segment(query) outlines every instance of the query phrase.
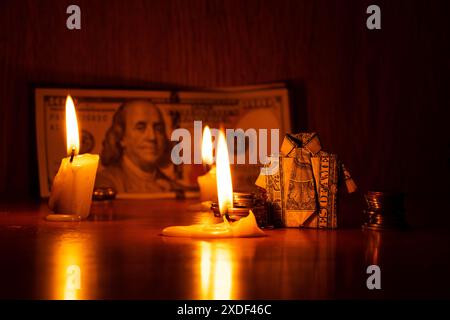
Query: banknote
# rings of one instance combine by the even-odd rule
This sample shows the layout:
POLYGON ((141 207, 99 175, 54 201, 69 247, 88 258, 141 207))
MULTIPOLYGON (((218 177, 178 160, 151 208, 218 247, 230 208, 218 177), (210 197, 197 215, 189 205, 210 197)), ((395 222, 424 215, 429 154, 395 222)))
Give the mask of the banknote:
MULTIPOLYGON (((75 105, 79 124, 80 140, 80 153, 100 154, 100 162, 96 181, 101 185, 110 183, 117 189, 119 197, 166 197, 177 196, 182 192, 193 194, 198 190, 197 177, 205 173, 204 165, 194 162, 175 165, 169 156, 176 142, 170 139, 174 130, 182 128, 192 133, 192 142, 193 149, 201 145, 200 137, 194 134, 194 123, 200 121, 211 128, 226 129, 279 129, 280 137, 290 131, 289 97, 287 88, 282 84, 228 88, 193 90, 117 90, 62 88, 39 88, 35 89, 36 131, 39 166, 40 190, 41 197, 49 197, 52 183, 62 159, 67 156, 65 137, 65 101, 68 94, 72 95, 75 105), (144 132, 154 138, 144 137, 144 132)), ((239 191, 252 191, 260 170, 261 164, 247 163, 231 165, 234 190, 239 191)), ((248 152, 248 148, 243 150, 235 152, 248 152)))
POLYGON ((322 150, 317 133, 301 133, 299 134, 288 134, 283 141, 279 155, 270 159, 279 164, 277 169, 272 174, 260 175, 256 181, 256 185, 266 190, 272 213, 274 224, 279 227, 337 228, 337 196, 338 186, 342 181, 349 193, 356 191, 356 185, 344 166, 338 159, 336 154, 329 153, 322 150))
POLYGON ((279 170, 273 174, 264 176, 263 179, 259 179, 258 186, 266 190, 268 199, 270 203, 275 226, 282 227, 336 228, 336 212, 337 170, 338 163, 335 155, 330 155, 321 151, 316 157, 312 157, 308 162, 296 156, 290 157, 281 156, 279 160, 279 170))

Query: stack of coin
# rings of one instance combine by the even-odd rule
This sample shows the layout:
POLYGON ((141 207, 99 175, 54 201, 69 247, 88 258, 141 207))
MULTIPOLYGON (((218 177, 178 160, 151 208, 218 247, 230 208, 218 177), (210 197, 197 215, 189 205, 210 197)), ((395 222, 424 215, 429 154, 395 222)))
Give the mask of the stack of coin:
POLYGON ((404 195, 401 193, 394 193, 370 191, 365 194, 365 198, 368 206, 368 209, 364 211, 367 216, 367 222, 363 224, 363 228, 373 230, 380 230, 404 228, 406 226, 404 204, 404 195))
POLYGON ((256 204, 257 200, 254 193, 234 192, 233 195, 233 202, 235 207, 250 207, 256 204))
MULTIPOLYGON (((232 221, 236 221, 243 217, 247 216, 250 209, 254 213, 258 226, 262 228, 268 228, 270 223, 268 213, 267 207, 265 201, 257 196, 253 193, 233 192, 233 208, 228 209, 227 217, 232 221)), ((220 217, 221 215, 219 209, 218 203, 213 202, 211 208, 211 209, 216 217, 220 217)))

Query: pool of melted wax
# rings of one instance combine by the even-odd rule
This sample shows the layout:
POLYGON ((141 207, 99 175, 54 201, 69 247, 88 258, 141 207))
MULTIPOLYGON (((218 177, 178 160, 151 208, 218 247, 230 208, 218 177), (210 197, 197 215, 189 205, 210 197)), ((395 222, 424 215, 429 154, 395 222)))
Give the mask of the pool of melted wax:
POLYGON ((186 226, 173 226, 163 229, 162 234, 165 236, 180 237, 203 238, 221 238, 244 237, 261 237, 266 235, 258 226, 253 212, 250 210, 248 216, 234 222, 228 222, 224 216, 224 223, 212 224, 198 224, 186 226))

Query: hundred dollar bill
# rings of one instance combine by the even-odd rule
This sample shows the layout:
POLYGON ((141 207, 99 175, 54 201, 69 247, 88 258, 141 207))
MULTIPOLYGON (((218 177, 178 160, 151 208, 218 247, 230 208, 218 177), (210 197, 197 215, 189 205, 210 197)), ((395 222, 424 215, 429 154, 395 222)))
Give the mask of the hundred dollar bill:
MULTIPOLYGON (((288 92, 282 83, 271 85, 189 91, 111 90, 79 89, 39 88, 35 90, 36 129, 39 165, 40 191, 41 197, 48 197, 50 192, 53 179, 59 167, 62 158, 66 157, 65 126, 65 100, 68 93, 73 97, 79 122, 80 140, 80 153, 100 154, 100 162, 97 177, 98 185, 105 186, 110 182, 116 189, 120 197, 174 197, 180 194, 180 190, 186 193, 198 190, 197 177, 205 173, 202 165, 197 163, 174 165, 170 158, 170 152, 176 142, 169 140, 174 129, 185 128, 191 133, 193 149, 201 145, 200 137, 194 134, 194 121, 201 121, 212 128, 235 129, 279 129, 280 137, 290 130, 290 121, 288 92), (158 170, 148 170, 154 167, 158 170)), ((261 163, 251 164, 232 164, 232 175, 234 190, 251 191, 254 187, 254 182, 259 173, 261 163)), ((242 152, 249 152, 247 147, 242 152)))

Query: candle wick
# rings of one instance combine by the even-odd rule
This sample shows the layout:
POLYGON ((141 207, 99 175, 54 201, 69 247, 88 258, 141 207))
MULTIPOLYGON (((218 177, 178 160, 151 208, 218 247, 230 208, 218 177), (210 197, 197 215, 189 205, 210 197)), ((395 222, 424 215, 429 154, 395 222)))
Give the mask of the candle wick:
POLYGON ((226 206, 225 211, 223 215, 223 216, 229 223, 231 220, 229 213, 229 208, 230 207, 226 206))
POLYGON ((74 162, 73 161, 73 159, 75 155, 75 148, 72 148, 71 154, 70 157, 70 163, 74 162))

